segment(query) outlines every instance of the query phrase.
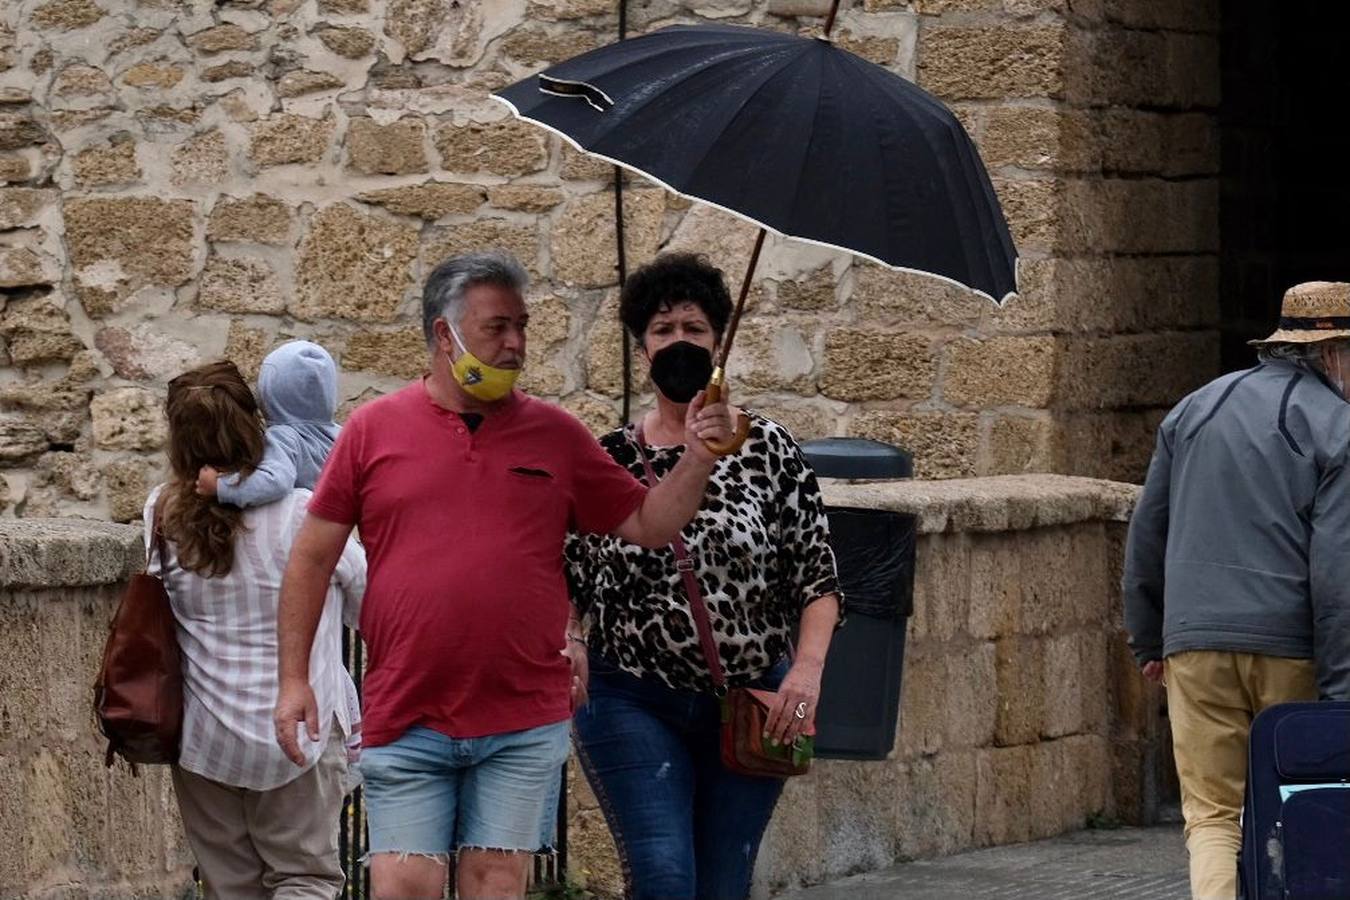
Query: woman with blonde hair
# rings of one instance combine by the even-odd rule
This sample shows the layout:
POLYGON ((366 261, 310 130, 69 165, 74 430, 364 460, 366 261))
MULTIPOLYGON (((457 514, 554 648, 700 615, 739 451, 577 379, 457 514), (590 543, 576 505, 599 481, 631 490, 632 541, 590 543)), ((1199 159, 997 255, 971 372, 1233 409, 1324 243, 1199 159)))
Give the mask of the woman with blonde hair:
POLYGON ((299 489, 268 505, 243 510, 197 494, 196 480, 203 465, 248 477, 264 455, 264 427, 254 395, 234 364, 224 360, 188 371, 170 381, 166 405, 170 480, 151 491, 144 514, 147 543, 157 524, 165 540, 165 558, 156 557, 150 572, 163 578, 177 622, 184 674, 184 720, 181 753, 172 775, 182 818, 208 897, 333 898, 344 885, 338 858, 337 831, 347 766, 342 736, 351 728, 345 694, 347 677, 339 654, 342 618, 352 620, 365 586, 365 558, 357 543, 349 541, 336 568, 311 658, 310 681, 321 716, 299 736, 306 763, 300 767, 285 757, 276 741, 272 713, 277 693, 277 612, 281 581, 292 541, 305 515, 309 492, 299 489))

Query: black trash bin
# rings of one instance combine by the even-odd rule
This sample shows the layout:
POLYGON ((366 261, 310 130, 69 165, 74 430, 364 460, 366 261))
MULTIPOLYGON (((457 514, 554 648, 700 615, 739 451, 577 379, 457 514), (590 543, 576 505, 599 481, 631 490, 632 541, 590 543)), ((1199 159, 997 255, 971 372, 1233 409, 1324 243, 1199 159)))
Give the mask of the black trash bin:
MULTIPOLYGON (((841 588, 847 600, 847 623, 833 637, 824 672, 816 725, 816 753, 820 758, 885 759, 894 745, 897 727, 907 623, 912 611, 915 558, 916 516, 881 510, 826 506, 841 588)), ((857 438, 832 438, 804 442, 803 452, 818 477, 861 479, 898 479, 912 477, 912 457, 903 450, 880 442, 857 438)))

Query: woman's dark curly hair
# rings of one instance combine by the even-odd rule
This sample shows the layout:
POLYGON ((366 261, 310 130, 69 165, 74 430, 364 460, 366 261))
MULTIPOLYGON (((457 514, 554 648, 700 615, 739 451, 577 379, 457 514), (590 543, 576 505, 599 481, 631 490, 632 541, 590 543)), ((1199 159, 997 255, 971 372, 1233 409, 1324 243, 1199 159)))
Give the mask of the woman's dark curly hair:
POLYGON ((706 314, 719 343, 722 338, 731 313, 731 299, 721 270, 713 266, 701 255, 682 253, 669 253, 661 256, 632 273, 626 280, 620 296, 619 315, 624 326, 641 343, 649 322, 656 313, 669 310, 674 303, 693 302, 706 314))

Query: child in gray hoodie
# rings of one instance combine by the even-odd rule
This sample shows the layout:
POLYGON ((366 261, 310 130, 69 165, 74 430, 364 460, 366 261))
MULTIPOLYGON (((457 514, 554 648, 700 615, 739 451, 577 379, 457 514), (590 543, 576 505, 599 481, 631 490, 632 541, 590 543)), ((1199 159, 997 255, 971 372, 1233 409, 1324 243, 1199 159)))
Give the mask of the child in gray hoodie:
MULTIPOLYGON (((327 351, 315 343, 299 340, 286 343, 267 355, 261 366, 258 381, 259 400, 267 421, 265 453, 257 469, 245 477, 238 473, 222 474, 208 465, 200 470, 196 488, 198 494, 217 497, 220 502, 242 507, 256 507, 276 501, 296 488, 313 489, 341 428, 333 420, 337 404, 337 376, 335 363, 327 351)), ((346 699, 351 714, 352 730, 346 741, 349 762, 356 762, 360 751, 360 713, 355 686, 348 677, 346 699)), ((344 610, 344 618, 351 627, 356 627, 356 609, 344 610)))
POLYGON ((267 355, 261 366, 258 382, 259 400, 267 421, 265 454, 258 468, 245 478, 238 473, 223 475, 207 466, 199 473, 197 492, 238 507, 255 507, 275 501, 296 488, 313 489, 340 429, 333 419, 337 404, 337 369, 329 353, 316 343, 297 340, 286 343, 267 355))

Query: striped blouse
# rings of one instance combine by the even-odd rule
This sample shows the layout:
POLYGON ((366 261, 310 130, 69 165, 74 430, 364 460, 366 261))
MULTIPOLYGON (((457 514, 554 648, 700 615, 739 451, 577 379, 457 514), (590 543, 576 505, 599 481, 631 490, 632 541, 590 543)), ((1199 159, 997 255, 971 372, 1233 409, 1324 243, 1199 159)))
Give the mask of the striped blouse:
MULTIPOLYGON (((276 502, 244 511, 232 570, 223 577, 206 578, 179 566, 174 542, 166 541, 167 560, 153 559, 148 571, 163 578, 177 620, 184 675, 184 725, 179 765, 186 770, 221 783, 254 790, 271 790, 292 781, 317 761, 335 719, 346 735, 352 727, 344 680, 349 679, 340 656, 341 624, 356 622, 366 579, 365 555, 358 543, 349 538, 330 585, 311 655, 310 680, 319 707, 320 741, 310 742, 299 725, 308 765, 299 768, 286 758, 276 742, 272 715, 278 690, 276 626, 279 592, 289 550, 305 516, 310 491, 298 490, 276 502)), ((163 485, 150 492, 144 515, 146 540, 149 544, 154 505, 163 485)))

